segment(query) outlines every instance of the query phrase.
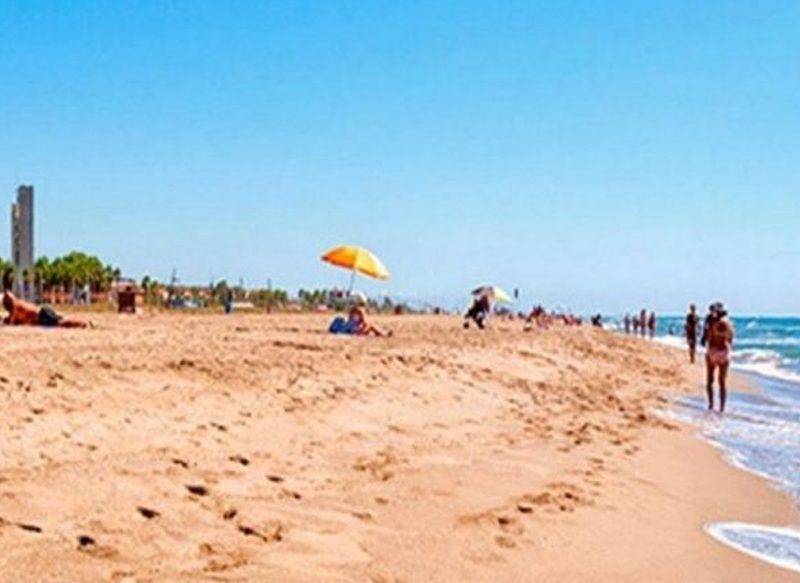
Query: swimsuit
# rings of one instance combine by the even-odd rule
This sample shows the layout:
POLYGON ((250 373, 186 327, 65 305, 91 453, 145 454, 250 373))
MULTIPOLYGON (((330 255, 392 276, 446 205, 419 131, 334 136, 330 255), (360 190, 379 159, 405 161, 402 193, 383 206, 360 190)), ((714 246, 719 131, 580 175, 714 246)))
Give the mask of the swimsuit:
POLYGON ((727 365, 730 361, 730 347, 729 343, 732 338, 732 334, 729 330, 728 326, 724 320, 711 321, 707 331, 706 338, 708 342, 706 357, 708 364, 712 366, 727 365))
POLYGON ((730 351, 726 348, 712 348, 708 347, 706 354, 706 359, 709 365, 716 366, 727 365, 730 361, 730 351))
POLYGON ((44 306, 39 310, 38 317, 38 321, 39 325, 47 327, 53 327, 58 326, 59 322, 61 321, 62 317, 56 313, 53 309, 48 306, 44 306))

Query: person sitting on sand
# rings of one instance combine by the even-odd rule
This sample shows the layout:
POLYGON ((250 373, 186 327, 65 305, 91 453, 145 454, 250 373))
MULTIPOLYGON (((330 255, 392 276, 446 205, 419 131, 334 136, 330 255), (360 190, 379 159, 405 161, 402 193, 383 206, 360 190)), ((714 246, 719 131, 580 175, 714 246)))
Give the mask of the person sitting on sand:
POLYGON ((734 326, 727 317, 727 312, 722 302, 717 302, 710 307, 711 312, 707 321, 707 328, 705 332, 705 339, 707 343, 706 357, 708 410, 713 410, 714 398, 713 387, 715 372, 718 368, 718 379, 720 398, 720 413, 724 412, 726 401, 726 382, 734 336, 734 326))
POLYGON ((463 325, 465 329, 469 328, 469 321, 471 320, 475 322, 479 329, 484 329, 486 320, 491 310, 491 303, 490 294, 485 291, 478 296, 475 297, 471 306, 464 316, 465 319, 463 325))
POLYGON ((537 304, 526 317, 525 322, 524 331, 528 331, 532 330, 534 325, 540 328, 545 328, 549 327, 550 319, 546 311, 543 306, 537 304))
POLYGON ((341 317, 337 317, 331 325, 330 332, 337 333, 352 334, 357 335, 391 336, 392 332, 383 329, 369 322, 366 315, 366 308, 367 301, 365 296, 358 291, 351 296, 351 304, 348 310, 348 316, 346 320, 341 317))
POLYGON ((6 288, 3 295, 2 304, 8 315, 2 320, 5 325, 23 325, 68 328, 85 328, 90 327, 90 323, 78 320, 64 318, 48 306, 39 307, 34 304, 18 299, 6 288))

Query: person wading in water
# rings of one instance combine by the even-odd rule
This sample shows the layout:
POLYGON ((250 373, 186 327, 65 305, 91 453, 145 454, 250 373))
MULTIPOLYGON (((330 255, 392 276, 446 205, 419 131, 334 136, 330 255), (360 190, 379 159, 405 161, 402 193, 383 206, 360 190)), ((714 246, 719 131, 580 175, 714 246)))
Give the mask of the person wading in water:
POLYGON ((691 363, 695 363, 698 327, 699 319, 697 314, 695 305, 691 304, 689 308, 689 313, 687 314, 684 329, 689 352, 689 358, 691 363))
POLYGON ((713 387, 715 372, 718 369, 718 379, 720 398, 720 413, 724 412, 726 400, 726 383, 734 337, 734 326, 727 317, 727 312, 722 302, 716 302, 710 308, 710 314, 706 321, 706 328, 704 332, 704 339, 707 343, 706 356, 708 409, 713 410, 714 400, 713 387))

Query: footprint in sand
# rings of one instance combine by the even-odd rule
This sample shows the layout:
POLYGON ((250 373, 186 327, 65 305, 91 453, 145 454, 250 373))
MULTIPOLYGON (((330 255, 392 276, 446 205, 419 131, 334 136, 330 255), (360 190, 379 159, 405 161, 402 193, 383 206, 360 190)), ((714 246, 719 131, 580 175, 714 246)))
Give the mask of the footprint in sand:
POLYGON ((144 507, 140 506, 136 509, 143 517, 149 520, 160 517, 160 513, 154 510, 144 507))
POLYGON ((279 493, 279 498, 285 499, 302 500, 302 495, 295 491, 286 489, 282 489, 279 493))
POLYGON ((223 513, 222 518, 227 521, 229 521, 233 519, 237 516, 238 512, 236 509, 232 508, 227 510, 223 513))
POLYGON ((209 494, 208 490, 205 486, 199 485, 185 485, 186 489, 192 494, 198 496, 205 496, 209 494))
POLYGON ((264 528, 259 529, 249 526, 241 524, 238 526, 238 530, 244 535, 250 537, 254 537, 259 539, 266 543, 281 542, 284 537, 284 528, 283 524, 279 522, 266 525, 264 528))
POLYGON ((497 523, 503 531, 511 534, 520 535, 524 533, 524 528, 517 518, 505 516, 498 516, 497 519, 497 523))
POLYGON ((374 520, 374 516, 370 512, 364 511, 351 511, 351 515, 360 520, 364 522, 370 522, 374 520))
POLYGON ((119 553, 112 547, 98 545, 95 539, 88 535, 80 535, 77 540, 78 544, 78 550, 82 552, 90 554, 93 556, 101 558, 110 558, 114 557, 119 553))
POLYGON ((40 533, 44 530, 42 528, 36 525, 20 523, 20 524, 16 525, 21 529, 28 532, 36 533, 40 533))
POLYGON ((510 537, 502 535, 495 536, 495 543, 499 546, 505 548, 515 548, 518 544, 510 537))
POLYGON ((229 460, 239 464, 243 466, 247 466, 250 464, 250 460, 247 458, 243 456, 239 455, 234 455, 229 457, 229 460))

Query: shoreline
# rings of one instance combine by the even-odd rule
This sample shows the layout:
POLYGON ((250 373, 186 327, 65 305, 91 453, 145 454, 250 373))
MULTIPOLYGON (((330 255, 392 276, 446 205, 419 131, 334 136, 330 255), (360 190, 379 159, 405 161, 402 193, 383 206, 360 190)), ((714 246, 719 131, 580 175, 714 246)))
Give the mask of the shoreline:
POLYGON ((221 579, 391 583, 493 581, 790 581, 797 575, 745 555, 709 537, 703 525, 731 520, 780 525, 800 522, 791 500, 758 477, 727 465, 720 451, 695 436, 696 428, 661 420, 653 411, 667 403, 663 393, 686 394, 702 390, 702 377, 671 349, 587 328, 562 328, 523 334, 517 325, 497 320, 484 332, 461 330, 457 317, 376 317, 377 322, 395 330, 395 337, 376 339, 335 337, 325 333, 329 315, 99 316, 97 329, 85 331, 2 330, 7 348, 0 356, 0 394, 7 403, 1 418, 8 439, 0 461, 0 532, 7 550, 0 559, 0 582, 17 581, 14 574, 35 572, 42 583, 68 578, 146 583, 221 579))
MULTIPOLYGON (((730 468, 758 478, 773 491, 788 498, 793 504, 794 521, 760 522, 754 518, 748 521, 731 516, 724 521, 709 522, 703 526, 708 536, 752 558, 791 572, 800 572, 798 561, 798 542, 800 538, 800 525, 798 507, 799 500, 776 481, 776 477, 755 468, 736 458, 736 452, 705 433, 708 429, 707 423, 719 424, 726 418, 716 413, 705 413, 705 398, 703 352, 700 348, 695 364, 685 363, 692 376, 697 378, 698 407, 704 408, 702 412, 695 410, 687 414, 686 403, 677 402, 687 395, 681 392, 674 393, 665 418, 678 422, 693 432, 696 439, 718 452, 721 460, 730 468), (751 537, 750 546, 740 540, 744 533, 751 537), (782 550, 774 545, 786 545, 782 550), (775 538, 784 539, 776 543, 775 538)), ((749 395, 769 400, 768 388, 775 383, 789 385, 800 391, 800 383, 781 377, 772 377, 764 373, 733 366, 729 372, 728 405, 726 415, 736 415, 737 395, 749 395)), ((688 361, 687 349, 677 342, 656 338, 655 343, 672 350, 688 361)))

